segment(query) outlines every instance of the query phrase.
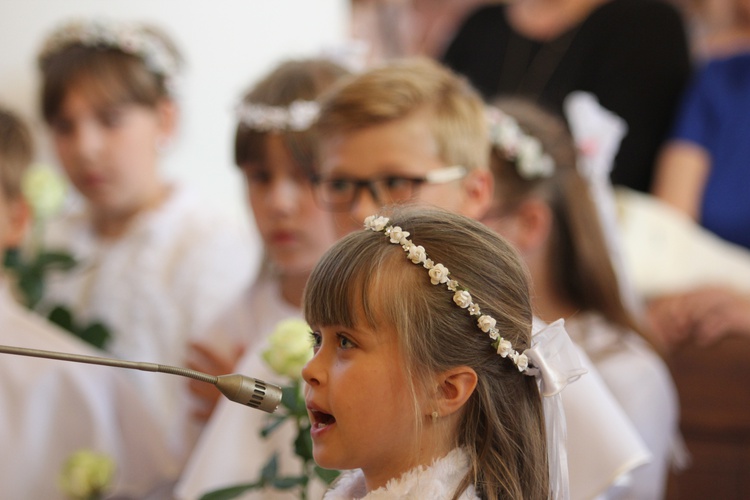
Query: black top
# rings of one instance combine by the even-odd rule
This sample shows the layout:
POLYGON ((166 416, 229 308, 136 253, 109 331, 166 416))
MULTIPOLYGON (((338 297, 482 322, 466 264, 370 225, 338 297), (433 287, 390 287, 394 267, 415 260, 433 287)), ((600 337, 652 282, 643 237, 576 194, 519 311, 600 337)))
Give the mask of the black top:
POLYGON ((505 4, 480 7, 462 23, 442 59, 443 63, 467 77, 486 99, 501 95, 521 94, 533 98, 550 110, 562 114, 563 99, 574 90, 588 91, 597 96, 601 105, 617 114, 627 122, 629 130, 620 147, 612 174, 612 182, 642 191, 649 191, 655 156, 670 127, 683 88, 690 75, 690 55, 682 18, 675 8, 658 0, 610 0, 597 8, 578 26, 551 41, 540 42, 527 38, 513 30, 507 22, 505 4))

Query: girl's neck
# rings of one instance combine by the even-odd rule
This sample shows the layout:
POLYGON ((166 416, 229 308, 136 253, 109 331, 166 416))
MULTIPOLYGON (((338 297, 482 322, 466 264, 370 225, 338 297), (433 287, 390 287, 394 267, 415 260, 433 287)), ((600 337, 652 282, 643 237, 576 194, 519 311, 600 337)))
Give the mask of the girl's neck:
POLYGON ((125 234, 131 225, 139 215, 155 209, 161 206, 170 195, 171 189, 165 184, 160 184, 151 195, 145 198, 140 204, 121 211, 94 210, 93 217, 93 226, 95 234, 100 238, 104 240, 116 240, 125 234))
POLYGON ((528 38, 543 41, 553 40, 582 23, 596 7, 609 0, 522 0, 512 3, 508 8, 508 22, 515 30, 528 38))
POLYGON ((544 321, 548 323, 552 322, 560 318, 567 319, 580 309, 571 301, 567 295, 558 291, 552 278, 553 274, 551 267, 548 263, 551 261, 547 252, 543 252, 536 257, 537 261, 533 263, 528 262, 531 273, 531 294, 533 302, 533 309, 536 316, 544 321))

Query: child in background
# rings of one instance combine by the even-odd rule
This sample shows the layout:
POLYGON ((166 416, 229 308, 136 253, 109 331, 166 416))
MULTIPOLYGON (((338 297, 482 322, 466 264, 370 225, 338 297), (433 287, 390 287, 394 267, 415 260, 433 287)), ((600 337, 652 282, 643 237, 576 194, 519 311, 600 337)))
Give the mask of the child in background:
POLYGON ((484 218, 485 223, 515 244, 530 269, 535 313, 544 321, 564 317, 570 337, 584 349, 647 445, 652 456, 651 462, 633 471, 630 485, 614 487, 627 498, 656 499, 663 497, 673 448, 677 434, 678 412, 677 394, 667 367, 651 346, 621 301, 617 279, 586 182, 577 169, 576 148, 564 122, 526 99, 499 99, 491 113, 492 168, 495 178, 495 206, 484 218))
MULTIPOLYGON (((61 165, 83 201, 49 225, 46 247, 67 249, 79 263, 72 272, 50 276, 45 302, 66 305, 77 319, 87 322, 101 321, 113 334, 107 350, 124 359, 183 365, 189 340, 204 329, 241 291, 254 269, 249 238, 190 190, 163 177, 158 168, 162 150, 173 137, 178 123, 178 107, 174 94, 181 59, 172 42, 153 27, 141 24, 79 21, 62 26, 47 38, 38 59, 42 75, 41 106, 61 165)), ((189 416, 189 395, 185 381, 177 377, 154 377, 147 373, 133 372, 143 396, 158 413, 175 453, 185 456, 199 430, 189 416)))
MULTIPOLYGON (((317 182, 316 198, 321 206, 332 211, 339 236, 360 228, 364 217, 381 210, 387 205, 410 203, 436 206, 479 220, 492 204, 492 175, 489 169, 489 144, 485 106, 478 94, 461 78, 433 61, 415 58, 394 61, 346 80, 331 91, 323 100, 318 126, 321 139, 321 175, 317 182)), ((580 354, 590 373, 567 389, 562 397, 567 419, 571 499, 591 499, 607 489, 618 477, 647 460, 648 452, 637 432, 582 350, 580 354)))
MULTIPOLYGON (((359 469, 345 474, 324 499, 381 498, 482 499, 565 498, 566 494, 549 487, 545 425, 540 389, 531 374, 541 375, 548 360, 540 345, 531 348, 532 314, 526 270, 513 248, 481 223, 443 210, 412 208, 393 212, 391 218, 371 216, 365 222, 365 228, 340 240, 326 253, 312 273, 305 292, 305 317, 311 327, 315 354, 303 370, 306 403, 312 424, 313 453, 317 463, 324 468, 359 469)), ((560 327, 561 346, 572 351, 574 347, 560 327)), ((560 463, 551 463, 548 471, 558 471, 560 463)), ((570 365, 572 379, 580 366, 570 365)))
MULTIPOLYGON (((3 444, 3 452, 0 456, 0 497, 22 500, 49 499, 66 499, 58 485, 58 478, 64 463, 73 453, 83 449, 90 449, 107 455, 115 462, 116 470, 110 493, 118 497, 149 498, 150 491, 158 498, 176 474, 177 464, 167 453, 161 429, 148 407, 122 371, 106 367, 96 367, 68 362, 0 354, 0 440, 3 444)), ((21 179, 32 157, 32 139, 25 125, 12 113, 0 108, 0 241, 3 252, 21 244, 30 213, 21 193, 21 179)), ((97 356, 102 354, 17 304, 12 297, 8 278, 0 270, 0 344, 21 347, 97 356)))
MULTIPOLYGON (((317 142, 311 127, 317 113, 316 97, 348 72, 341 67, 324 59, 289 60, 278 65, 245 95, 239 108, 235 140, 235 160, 245 176, 248 200, 265 247, 265 263, 259 277, 195 346, 192 366, 197 369, 219 374, 234 371, 249 374, 272 383, 287 384, 286 380, 270 370, 259 354, 267 348, 266 338, 281 320, 301 317, 302 292, 310 272, 317 261, 335 240, 330 214, 315 206, 311 181, 317 170, 317 142), (246 352, 238 364, 230 355, 233 349, 216 349, 238 344, 246 352)), ((294 455, 292 429, 281 427, 265 441, 259 434, 268 423, 266 415, 220 400, 189 461, 175 494, 178 498, 193 499, 209 491, 255 480, 273 452, 280 452, 279 470, 281 474, 298 475, 302 470, 294 455)), ((296 493, 265 490, 250 492, 249 498, 293 498, 296 493)), ((201 416, 209 416, 217 392, 199 393, 202 401, 201 416)))

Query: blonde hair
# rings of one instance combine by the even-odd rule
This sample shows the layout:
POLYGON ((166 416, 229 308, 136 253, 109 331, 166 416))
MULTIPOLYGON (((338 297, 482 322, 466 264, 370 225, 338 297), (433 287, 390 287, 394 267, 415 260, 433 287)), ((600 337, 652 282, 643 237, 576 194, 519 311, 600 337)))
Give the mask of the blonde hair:
MULTIPOLYGON (((395 327, 410 390, 417 406, 417 394, 425 394, 427 381, 436 374, 457 366, 470 366, 478 375, 477 387, 464 406, 454 444, 463 447, 470 455, 470 468, 455 494, 455 499, 472 483, 482 498, 494 500, 501 498, 546 498, 548 493, 548 472, 544 425, 540 395, 534 378, 521 374, 511 360, 500 357, 491 346, 491 340, 477 327, 475 319, 453 303, 451 294, 444 287, 431 285, 427 271, 411 263, 398 245, 391 244, 381 233, 358 231, 340 240, 324 256, 311 274, 304 295, 304 315, 310 324, 355 327, 359 320, 376 330, 380 324, 395 327), (356 316, 357 310, 364 311, 364 319, 356 316)), ((435 262, 444 264, 471 293, 484 312, 496 318, 501 335, 520 351, 530 346, 532 316, 526 270, 516 253, 506 241, 476 221, 439 209, 401 207, 390 215, 391 223, 409 231, 413 242, 424 247, 435 262)))
MULTIPOLYGON (((43 52, 39 55, 38 62, 42 77, 41 104, 43 117, 47 123, 51 123, 57 116, 67 94, 72 87, 83 86, 87 92, 109 104, 133 103, 154 109, 160 101, 172 98, 168 82, 168 76, 150 69, 146 61, 138 55, 126 52, 114 46, 103 47, 87 45, 81 42, 70 42, 51 52, 43 52)), ((175 44, 164 32, 153 26, 142 24, 138 27, 145 33, 160 40, 177 64, 182 64, 182 58, 175 44)), ((49 39, 55 37, 58 32, 52 32, 49 39)))
POLYGON ((33 152, 33 143, 32 136, 26 124, 18 116, 7 110, 0 107, 0 186, 7 197, 11 199, 22 197, 22 178, 32 160, 33 152))
POLYGON ((504 214, 510 214, 525 200, 535 196, 544 200, 554 214, 550 240, 549 264, 557 292, 567 297, 582 311, 597 311, 614 324, 645 335, 623 304, 615 270, 602 232, 600 220, 586 182, 577 170, 577 152, 573 138, 563 119, 525 98, 499 98, 492 104, 516 120, 523 131, 539 140, 543 149, 554 161, 554 173, 547 177, 524 178, 515 166, 497 146, 493 146, 490 164, 495 181, 495 207, 491 210, 504 214))
POLYGON ((322 108, 318 123, 318 128, 323 139, 333 134, 345 133, 405 118, 420 112, 428 112, 430 128, 437 144, 439 158, 448 165, 461 165, 469 169, 488 168, 488 142, 483 101, 467 80, 433 60, 417 57, 394 60, 385 65, 344 80, 322 98, 322 108))
MULTIPOLYGON (((242 102, 282 107, 287 106, 298 100, 314 101, 321 93, 330 87, 339 79, 349 74, 345 68, 327 59, 306 59, 302 60, 289 60, 281 63, 244 95, 242 102)), ((297 163, 307 175, 315 174, 317 155, 317 138, 312 130, 292 131, 261 131, 247 126, 240 122, 236 128, 234 146, 235 164, 240 166, 250 163, 263 163, 265 159, 267 135, 272 133, 280 135, 285 146, 297 163)))

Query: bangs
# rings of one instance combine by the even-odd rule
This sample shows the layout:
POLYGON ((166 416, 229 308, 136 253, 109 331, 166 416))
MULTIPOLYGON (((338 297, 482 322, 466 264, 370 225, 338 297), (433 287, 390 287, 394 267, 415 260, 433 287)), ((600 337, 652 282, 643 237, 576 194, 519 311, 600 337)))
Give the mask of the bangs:
POLYGON ((299 132, 267 132, 255 130, 240 123, 237 127, 235 135, 235 164, 241 168, 248 164, 266 165, 267 159, 267 139, 271 133, 278 134, 281 138, 284 147, 291 157, 299 173, 308 178, 312 177, 318 172, 315 160, 317 156, 316 143, 312 132, 308 130, 299 132))
POLYGON ((304 314, 309 325, 338 325, 354 329, 363 319, 367 326, 374 329, 384 323, 401 323, 399 316, 408 316, 409 305, 397 299, 414 286, 413 272, 419 270, 404 258, 401 247, 389 243, 381 234, 363 230, 350 234, 339 241, 322 257, 309 278, 304 295, 304 314), (401 293, 386 293, 397 288, 401 293), (413 271, 409 267, 415 267, 413 271))
POLYGON ((42 112, 46 121, 50 122, 57 116, 68 92, 74 88, 79 89, 99 106, 114 106, 127 103, 133 103, 155 108, 158 101, 167 96, 163 86, 163 79, 147 70, 139 58, 116 50, 105 50, 82 47, 71 47, 44 67, 44 87, 42 93, 42 112))

